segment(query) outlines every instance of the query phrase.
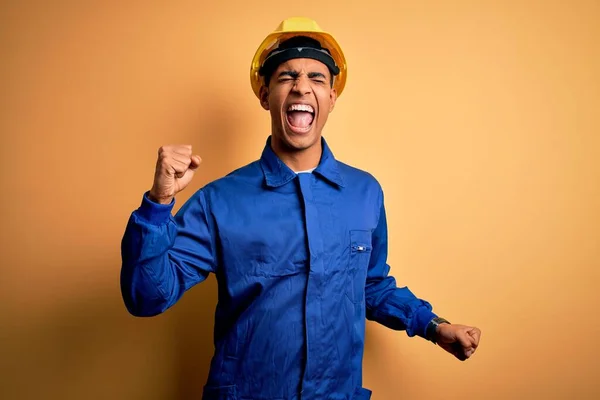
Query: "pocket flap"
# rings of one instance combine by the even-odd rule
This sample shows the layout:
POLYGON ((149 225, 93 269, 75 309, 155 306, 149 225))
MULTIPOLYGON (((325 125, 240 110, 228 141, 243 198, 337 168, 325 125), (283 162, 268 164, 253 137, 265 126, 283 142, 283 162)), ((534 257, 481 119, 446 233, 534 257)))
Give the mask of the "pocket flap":
POLYGON ((367 230, 350 230, 351 248, 351 252, 356 253, 370 252, 372 247, 371 248, 372 242, 372 236, 371 231, 367 230))

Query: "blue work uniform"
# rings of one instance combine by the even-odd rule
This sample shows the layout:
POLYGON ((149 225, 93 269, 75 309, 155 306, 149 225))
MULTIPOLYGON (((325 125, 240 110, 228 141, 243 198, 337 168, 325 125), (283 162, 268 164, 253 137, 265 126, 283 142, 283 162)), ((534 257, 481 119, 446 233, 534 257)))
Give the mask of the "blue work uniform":
POLYGON ((122 242, 121 289, 126 308, 135 316, 152 316, 163 312, 176 303, 185 292, 214 272, 218 283, 218 302, 215 318, 214 342, 215 351, 202 397, 207 400, 316 400, 369 399, 372 392, 362 387, 362 363, 366 319, 373 320, 393 329, 424 337, 427 324, 435 317, 430 304, 418 298, 406 287, 398 288, 387 263, 387 227, 382 188, 372 175, 336 160, 323 138, 321 162, 312 173, 295 173, 282 162, 272 150, 269 137, 261 158, 200 189, 172 216, 172 205, 156 204, 144 196, 141 205, 130 217, 122 242))

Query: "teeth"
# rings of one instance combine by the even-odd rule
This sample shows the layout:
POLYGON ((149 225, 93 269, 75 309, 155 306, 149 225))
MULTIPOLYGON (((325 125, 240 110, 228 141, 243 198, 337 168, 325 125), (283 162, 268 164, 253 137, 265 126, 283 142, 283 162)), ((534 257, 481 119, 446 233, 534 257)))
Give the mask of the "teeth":
POLYGON ((288 111, 303 111, 307 112, 314 113, 314 110, 312 106, 305 104, 293 104, 289 106, 288 111))

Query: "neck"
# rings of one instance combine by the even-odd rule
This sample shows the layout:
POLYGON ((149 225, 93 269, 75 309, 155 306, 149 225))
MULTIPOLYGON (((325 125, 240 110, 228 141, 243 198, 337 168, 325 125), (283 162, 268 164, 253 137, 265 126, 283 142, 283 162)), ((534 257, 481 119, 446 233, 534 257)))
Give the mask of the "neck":
POLYGON ((309 170, 317 167, 320 161, 322 153, 322 146, 320 138, 312 147, 300 150, 286 148, 283 144, 273 138, 272 137, 271 146, 274 152, 286 166, 295 172, 309 170))

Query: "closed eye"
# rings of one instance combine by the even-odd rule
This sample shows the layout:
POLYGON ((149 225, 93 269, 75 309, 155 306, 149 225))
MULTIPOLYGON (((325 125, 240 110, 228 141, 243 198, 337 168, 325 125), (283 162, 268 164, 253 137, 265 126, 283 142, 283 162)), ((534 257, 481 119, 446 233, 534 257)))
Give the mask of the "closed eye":
POLYGON ((327 79, 327 77, 323 74, 319 72, 310 72, 308 75, 309 78, 314 82, 316 82, 322 84, 326 83, 327 79))

